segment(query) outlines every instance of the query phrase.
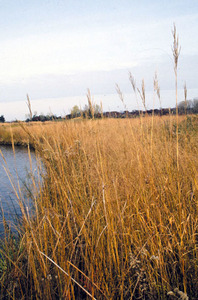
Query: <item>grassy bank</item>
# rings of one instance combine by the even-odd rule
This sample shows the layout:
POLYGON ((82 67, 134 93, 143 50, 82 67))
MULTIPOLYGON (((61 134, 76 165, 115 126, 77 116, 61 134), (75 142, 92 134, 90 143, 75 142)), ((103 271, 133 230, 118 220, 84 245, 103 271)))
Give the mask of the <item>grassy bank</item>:
POLYGON ((36 138, 38 143, 39 136, 40 137, 41 137, 43 133, 46 124, 48 128, 51 123, 53 122, 49 121, 45 123, 39 122, 31 122, 27 124, 23 122, 10 123, 6 123, 0 124, 0 145, 12 145, 13 143, 18 146, 28 146, 28 145, 34 148, 35 141, 34 140, 34 135, 36 138))
POLYGON ((1 297, 8 299, 76 299, 126 299, 166 299, 169 291, 178 288, 193 299, 198 299, 198 253, 197 248, 198 216, 198 159, 197 155, 198 141, 198 120, 197 116, 179 117, 178 124, 178 143, 176 136, 176 119, 172 116, 160 118, 122 119, 68 121, 56 123, 15 126, 11 129, 0 126, 1 140, 10 135, 16 143, 21 141, 32 144, 42 158, 46 170, 43 186, 36 186, 33 193, 35 205, 34 217, 30 217, 27 211, 23 213, 23 225, 19 228, 20 236, 17 242, 8 231, 1 249, 2 260, 0 269, 1 285, 1 297))

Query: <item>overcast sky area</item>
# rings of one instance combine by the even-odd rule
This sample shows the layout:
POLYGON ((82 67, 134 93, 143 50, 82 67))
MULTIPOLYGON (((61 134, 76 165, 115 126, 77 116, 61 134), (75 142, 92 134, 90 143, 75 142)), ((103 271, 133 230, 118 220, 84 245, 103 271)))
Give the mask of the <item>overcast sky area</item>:
MULTIPOLYGON (((185 80, 189 91, 189 96, 198 97, 198 81, 198 0, 192 0, 136 0, 34 0, 0 0, 0 115, 4 115, 6 119, 25 118, 25 111, 27 114, 26 94, 29 94, 34 111, 34 104, 38 113, 45 113, 54 108, 56 114, 68 113, 72 106, 81 104, 77 97, 86 97, 87 88, 89 87, 96 100, 101 95, 105 96, 104 108, 115 109, 107 96, 115 93, 115 83, 118 83, 124 94, 133 93, 128 78, 129 70, 134 76, 138 87, 144 77, 146 90, 151 93, 155 71, 158 71, 159 83, 162 90, 174 90, 174 74, 171 48, 173 43, 172 32, 174 22, 176 24, 181 50, 178 69, 179 88, 183 88, 185 80)), ((174 106, 174 102, 168 104, 174 106)))

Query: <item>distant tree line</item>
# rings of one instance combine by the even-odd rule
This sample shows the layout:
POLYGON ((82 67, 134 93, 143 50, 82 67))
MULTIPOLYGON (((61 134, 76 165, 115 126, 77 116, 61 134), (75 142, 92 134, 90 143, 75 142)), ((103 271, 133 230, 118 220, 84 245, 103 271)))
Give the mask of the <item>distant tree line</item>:
MULTIPOLYGON (((28 122, 32 122, 40 121, 42 122, 55 120, 70 119, 82 117, 83 118, 104 118, 102 117, 109 118, 134 118, 140 116, 148 115, 152 115, 152 114, 161 116, 166 115, 172 114, 172 115, 176 114, 176 108, 168 108, 145 110, 144 111, 140 110, 134 110, 130 112, 126 110, 122 112, 114 111, 102 112, 102 105, 100 106, 97 104, 92 104, 89 101, 87 106, 86 104, 83 109, 80 109, 78 105, 74 105, 72 109, 70 114, 67 114, 64 119, 60 116, 52 115, 46 115, 42 114, 38 115, 35 112, 31 119, 30 115, 25 121, 28 122)), ((198 98, 194 98, 193 100, 181 101, 178 105, 178 111, 179 115, 188 114, 198 114, 198 98)), ((5 119, 4 115, 0 115, 0 123, 4 123, 5 119)))
POLYGON ((42 122, 56 120, 60 120, 63 118, 60 116, 57 117, 56 115, 49 115, 39 114, 41 115, 34 114, 32 118, 30 118, 30 117, 25 120, 27 122, 34 121, 32 122, 40 121, 42 122))
MULTIPOLYGON (((78 105, 74 105, 72 109, 71 108, 71 113, 66 115, 65 118, 67 119, 80 118, 78 117, 85 118, 103 118, 101 117, 110 118, 134 118, 139 116, 150 115, 154 114, 155 115, 162 116, 172 114, 172 115, 176 114, 176 108, 167 108, 144 110, 145 111, 139 110, 134 110, 130 112, 126 110, 122 112, 114 111, 103 112, 102 107, 97 104, 92 104, 89 101, 87 106, 86 104, 82 110, 78 105)), ((178 111, 179 115, 188 114, 198 114, 198 97, 192 100, 182 101, 178 104, 178 111)), ((39 114, 41 115, 34 114, 32 118, 33 119, 27 118, 25 122, 36 121, 42 121, 40 122, 65 119, 60 116, 58 117, 55 115, 47 115, 39 114)))
MULTIPOLYGON (((127 117, 132 118, 137 117, 141 115, 143 116, 146 115, 152 115, 152 114, 161 116, 166 115, 172 114, 172 115, 176 114, 176 108, 167 108, 144 110, 145 111, 139 110, 135 110, 131 111, 131 112, 126 110, 122 112, 115 111, 103 112, 102 113, 102 109, 103 108, 98 105, 94 105, 92 109, 92 111, 88 105, 85 105, 84 109, 82 111, 76 104, 72 109, 70 114, 67 115, 66 118, 69 119, 81 117, 86 118, 84 117, 92 118, 90 117, 99 118, 103 117, 110 118, 125 118, 127 117)), ((178 104, 178 113, 181 115, 186 113, 187 114, 197 114, 198 112, 198 98, 196 98, 192 100, 182 101, 178 104)))

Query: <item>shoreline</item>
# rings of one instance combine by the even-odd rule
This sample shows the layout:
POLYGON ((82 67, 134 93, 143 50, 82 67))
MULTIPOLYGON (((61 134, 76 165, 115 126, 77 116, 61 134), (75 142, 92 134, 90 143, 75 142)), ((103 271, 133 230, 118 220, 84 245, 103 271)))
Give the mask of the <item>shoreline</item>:
MULTIPOLYGON (((31 144, 21 142, 17 141, 18 142, 14 142, 14 146, 24 148, 28 148, 28 146, 31 150, 35 150, 35 147, 31 144)), ((1 140, 0 142, 0 146, 11 147, 12 147, 12 142, 4 141, 1 140)))

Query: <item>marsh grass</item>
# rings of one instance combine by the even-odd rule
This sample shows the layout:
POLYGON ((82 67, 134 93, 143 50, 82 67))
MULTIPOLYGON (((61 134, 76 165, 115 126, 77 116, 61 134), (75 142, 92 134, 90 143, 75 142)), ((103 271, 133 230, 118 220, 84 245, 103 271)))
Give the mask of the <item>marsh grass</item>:
MULTIPOLYGON (((179 160, 179 173, 177 172, 176 133, 177 119, 173 116, 167 117, 150 117, 142 118, 140 127, 140 119, 131 119, 118 120, 114 119, 70 121, 29 126, 24 124, 20 134, 33 143, 36 150, 42 158, 45 169, 44 182, 42 186, 35 186, 34 196, 35 208, 34 218, 24 211, 22 225, 20 229, 20 241, 11 249, 7 241, 11 242, 12 238, 5 240, 6 250, 0 253, 9 263, 7 267, 10 271, 1 270, 1 295, 16 299, 20 297, 33 297, 39 299, 57 299, 61 298, 76 299, 90 298, 103 299, 165 299, 168 291, 174 290, 175 287, 191 296, 192 300, 198 298, 198 287, 197 282, 198 270, 197 243, 198 213, 197 198, 198 194, 197 171, 198 167, 197 150, 197 116, 189 117, 187 132, 185 128, 186 121, 185 117, 179 117, 178 144, 180 153, 179 160), (10 276, 14 274, 13 284, 8 286, 10 276), (12 255, 8 256, 8 248, 12 255), (82 290, 79 285, 85 289, 87 293, 82 290), (80 285, 75 284, 72 278, 80 285)), ((12 130, 16 140, 15 130, 20 130, 15 126, 12 130)))

